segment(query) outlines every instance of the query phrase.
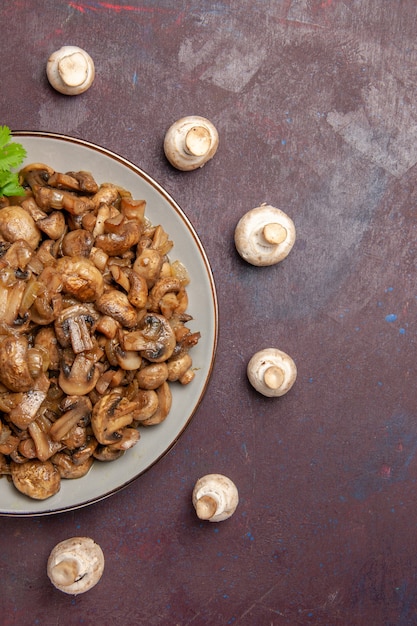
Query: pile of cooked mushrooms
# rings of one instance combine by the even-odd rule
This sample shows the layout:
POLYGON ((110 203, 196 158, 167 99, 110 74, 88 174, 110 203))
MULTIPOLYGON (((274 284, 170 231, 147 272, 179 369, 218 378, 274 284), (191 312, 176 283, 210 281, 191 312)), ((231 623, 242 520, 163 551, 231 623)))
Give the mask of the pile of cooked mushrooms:
POLYGON ((194 378, 190 349, 199 341, 200 333, 191 331, 187 324, 193 318, 187 313, 189 276, 181 261, 170 261, 168 254, 174 245, 161 225, 153 226, 145 214, 146 201, 133 199, 129 192, 111 183, 98 184, 90 173, 84 171, 61 173, 42 163, 32 163, 20 171, 20 181, 26 191, 24 197, 0 199, 0 473, 9 475, 18 490, 34 499, 45 499, 58 492, 62 478, 71 479, 85 475, 95 460, 112 461, 136 444, 140 436, 139 427, 158 424, 166 418, 171 408, 171 382, 186 384, 194 378))

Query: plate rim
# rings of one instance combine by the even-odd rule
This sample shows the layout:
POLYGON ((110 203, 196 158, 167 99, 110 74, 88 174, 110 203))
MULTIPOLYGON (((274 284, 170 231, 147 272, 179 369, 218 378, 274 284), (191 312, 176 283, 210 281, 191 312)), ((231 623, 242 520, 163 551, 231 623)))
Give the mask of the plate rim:
MULTIPOLYGON (((171 451, 189 426, 199 407, 207 391, 212 375, 216 358, 219 339, 219 305, 215 280, 207 253, 192 223, 180 205, 162 185, 144 170, 132 161, 112 150, 100 144, 69 135, 49 131, 11 130, 11 138, 28 137, 52 139, 86 147, 117 161, 138 175, 166 199, 170 205, 180 217, 189 231, 198 249, 206 271, 211 292, 211 298, 213 309, 213 339, 210 363, 207 370, 207 374, 199 396, 192 411, 184 425, 165 449, 150 463, 146 467, 123 483, 102 494, 79 503, 62 506, 56 508, 52 507, 38 512, 29 510, 13 511, 0 510, 0 517, 24 518, 31 517, 38 517, 61 514, 87 507, 104 500, 122 491, 152 468, 171 451)), ((8 480, 8 476, 3 476, 1 480, 8 480)))

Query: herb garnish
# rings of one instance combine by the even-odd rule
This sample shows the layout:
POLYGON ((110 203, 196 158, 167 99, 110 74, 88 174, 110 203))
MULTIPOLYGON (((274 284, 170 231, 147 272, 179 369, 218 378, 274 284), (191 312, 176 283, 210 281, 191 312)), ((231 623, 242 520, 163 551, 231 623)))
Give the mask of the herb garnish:
POLYGON ((18 196, 26 194, 24 190, 19 183, 18 174, 11 171, 12 168, 18 167, 26 156, 26 151, 21 144, 12 141, 11 130, 6 126, 0 126, 0 197, 5 196, 18 196))

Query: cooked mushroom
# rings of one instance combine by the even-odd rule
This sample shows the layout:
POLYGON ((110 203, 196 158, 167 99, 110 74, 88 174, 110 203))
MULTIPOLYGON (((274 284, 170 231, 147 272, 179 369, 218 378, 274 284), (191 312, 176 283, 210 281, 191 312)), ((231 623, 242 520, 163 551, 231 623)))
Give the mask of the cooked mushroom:
POLYGON ((194 487, 192 495, 192 501, 198 517, 203 520, 207 520, 211 522, 219 522, 228 519, 235 511, 239 502, 238 491, 233 481, 229 478, 221 474, 209 474, 198 479, 194 487))
POLYGON ((241 257, 249 263, 258 266, 267 266, 275 264, 283 260, 290 252, 295 242, 296 234, 294 223, 289 216, 279 209, 265 203, 243 214, 236 227, 234 236, 236 248, 241 257))
POLYGON ((27 429, 28 425, 35 419, 38 410, 47 396, 47 393, 50 386, 50 379, 44 374, 40 374, 34 381, 33 387, 28 392, 15 394, 19 401, 9 410, 8 414, 9 420, 19 428, 23 430, 27 429))
POLYGON ((41 239, 41 234, 35 222, 29 213, 19 206, 9 206, 0 210, 0 234, 7 242, 14 242, 18 240, 24 240, 30 245, 32 249, 36 249, 41 239))
POLYGON ((50 436, 56 441, 59 441, 65 437, 73 426, 74 426, 82 419, 90 418, 92 408, 92 404, 87 396, 79 396, 66 396, 61 406, 63 413, 51 426, 49 432, 50 436))
POLYGON ((176 121, 168 130, 165 136, 164 143, 164 150, 166 157, 171 164, 178 169, 184 171, 191 171, 203 166, 209 160, 214 156, 217 150, 219 142, 218 132, 214 125, 209 120, 204 117, 198 116, 187 116, 176 121))
POLYGON ((153 412, 151 416, 145 419, 142 417, 140 421, 143 426, 153 426, 159 424, 165 420, 168 415, 172 405, 172 395, 170 387, 167 382, 163 382, 155 391, 157 396, 158 406, 155 412, 153 412))
POLYGON ((95 74, 95 70, 94 63, 90 55, 84 50, 76 46, 63 46, 58 50, 51 54, 47 62, 47 66, 46 70, 48 79, 51 85, 59 92, 66 95, 75 95, 83 93, 90 87, 94 80, 95 74))
POLYGON ((100 370, 97 365, 94 353, 83 352, 76 355, 74 359, 69 363, 62 359, 61 364, 61 368, 58 381, 62 391, 68 395, 86 395, 93 390, 100 376, 100 370))
MULTIPOLYGON (((77 229, 67 233, 63 238, 61 246, 63 255, 72 256, 72 257, 76 256, 89 257, 94 241, 93 235, 85 229, 77 229)), ((59 212, 58 215, 62 215, 59 212)))
POLYGON ((4 338, 0 343, 0 381, 9 389, 16 392, 20 391, 24 392, 28 391, 33 387, 34 381, 30 373, 28 365, 28 342, 26 336, 15 336, 11 335, 4 338))
POLYGON ((137 311, 130 303, 126 294, 115 289, 110 289, 101 295, 96 302, 96 306, 99 311, 105 315, 112 317, 123 326, 127 328, 133 328, 137 322, 137 311))
POLYGON ((93 408, 91 420, 91 425, 95 436, 99 443, 105 445, 116 443, 122 436, 122 431, 125 427, 130 425, 134 419, 135 403, 123 396, 120 390, 115 390, 101 397, 93 408))
POLYGON ((57 260, 56 268, 61 277, 63 285, 63 291, 75 297, 82 302, 93 302, 102 295, 104 287, 103 275, 88 258, 77 256, 72 257, 64 256, 57 260))
POLYGON ((50 553, 47 563, 47 574, 53 585, 59 590, 68 594, 77 595, 86 592, 98 583, 104 571, 104 556, 102 550, 99 545, 90 538, 86 537, 75 537, 63 541, 57 544, 50 553))
POLYGON ((141 355, 151 362, 159 362, 167 360, 173 353, 176 343, 174 332, 168 322, 163 316, 154 313, 150 313, 143 316, 138 325, 138 329, 123 335, 122 340, 122 345, 125 350, 129 350, 139 351, 141 355))
POLYGON ((283 395, 289 391, 295 382, 297 375, 297 369, 295 363, 291 357, 283 351, 273 348, 268 348, 255 353, 250 360, 247 366, 247 374, 250 382, 257 391, 267 397, 278 397, 283 395))
POLYGON ((57 316, 54 323, 54 327, 57 339, 62 347, 66 347, 71 346, 75 354, 93 349, 95 344, 91 336, 93 328, 99 317, 97 311, 90 304, 75 304, 64 309, 61 314, 57 316))
POLYGON ((165 362, 159 363, 153 363, 146 365, 136 373, 136 379, 137 380, 141 389, 156 389, 166 381, 168 377, 168 368, 165 362))
POLYGON ((109 232, 109 221, 104 222, 105 232, 96 236, 95 241, 95 246, 103 250, 108 256, 117 256, 122 255, 138 243, 141 231, 139 224, 134 221, 123 220, 122 222, 113 228, 111 232, 109 232))
POLYGON ((44 461, 35 459, 28 460, 24 463, 17 463, 12 461, 10 465, 12 481, 15 487, 22 493, 34 499, 43 500, 55 495, 60 489, 60 475, 58 469, 50 460, 44 461))
POLYGON ((73 455, 63 452, 58 452, 52 457, 52 461, 58 469, 61 478, 68 479, 76 479, 85 476, 89 471, 94 461, 92 454, 86 458, 81 462, 75 462, 73 456, 73 455))

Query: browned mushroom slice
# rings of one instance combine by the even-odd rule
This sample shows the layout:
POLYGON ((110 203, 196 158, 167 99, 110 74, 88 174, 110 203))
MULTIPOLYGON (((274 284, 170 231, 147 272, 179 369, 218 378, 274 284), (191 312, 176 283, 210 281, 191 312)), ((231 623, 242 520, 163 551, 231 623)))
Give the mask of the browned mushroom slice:
POLYGON ((48 431, 44 427, 41 419, 36 419, 30 423, 28 427, 28 431, 35 445, 37 458, 42 461, 46 461, 62 448, 62 444, 52 439, 48 431))
POLYGON ((53 175, 54 171, 50 166, 39 162, 35 162, 27 165, 19 171, 19 177, 20 183, 24 186, 30 186, 32 190, 47 185, 50 176, 53 175))
POLYGON ((110 256, 120 256, 129 250, 138 243, 140 237, 141 229, 137 222, 124 220, 109 232, 109 220, 107 220, 104 225, 106 232, 97 236, 95 239, 95 246, 103 250, 110 256))
POLYGON ((172 405, 172 395, 170 387, 168 383, 164 382, 156 391, 158 399, 158 407, 154 414, 147 419, 141 420, 141 424, 145 426, 150 426, 158 424, 165 420, 169 413, 172 405))
POLYGON ((93 456, 90 456, 81 463, 75 464, 72 455, 63 452, 59 452, 51 458, 53 463, 58 469, 61 478, 68 479, 75 479, 80 478, 86 475, 90 469, 94 461, 93 456))
POLYGON ((83 352, 76 355, 72 363, 68 363, 64 358, 61 362, 61 369, 58 380, 61 390, 68 395, 74 395, 81 396, 86 395, 93 390, 100 376, 100 370, 96 362, 96 357, 94 353, 83 352))
POLYGON ((11 336, 3 338, 0 344, 0 380, 9 390, 17 392, 24 392, 28 391, 33 387, 34 381, 30 373, 28 366, 28 342, 26 336, 11 336))
POLYGON ((58 211, 52 211, 51 213, 43 218, 38 220, 36 224, 40 230, 46 234, 50 239, 55 240, 59 239, 64 233, 66 228, 65 217, 62 212, 58 211))
POLYGON ((123 348, 128 351, 133 350, 138 351, 148 360, 152 362, 159 362, 167 360, 173 353, 176 343, 174 332, 168 322, 163 316, 156 314, 148 314, 143 317, 138 325, 138 329, 123 335, 121 341, 123 348))
POLYGON ((55 495, 60 489, 60 483, 61 481, 59 472, 56 466, 50 461, 30 460, 21 464, 11 462, 10 466, 12 480, 15 487, 22 493, 34 499, 43 500, 55 495))
POLYGON ((103 275, 94 265, 89 259, 78 256, 72 257, 64 256, 57 260, 56 268, 62 279, 64 292, 76 297, 80 302, 93 302, 102 295, 104 287, 103 275))
POLYGON ((76 304, 65 308, 55 321, 54 326, 57 339, 62 347, 67 347, 71 346, 75 354, 93 349, 95 344, 91 335, 99 316, 95 309, 87 304, 76 304))
POLYGON ((69 177, 74 178, 78 181, 80 191, 90 194, 94 194, 98 192, 99 188, 97 183, 91 173, 86 171, 78 171, 74 172, 66 172, 69 177))
POLYGON ((86 197, 79 196, 69 191, 48 187, 40 187, 33 190, 35 200, 38 206, 42 209, 48 210, 53 209, 63 209, 73 216, 78 216, 82 215, 92 208, 90 200, 86 197))
POLYGON ((52 425, 49 432, 50 436, 56 441, 59 441, 65 437, 73 426, 75 426, 81 419, 85 419, 90 417, 92 409, 92 404, 88 397, 74 395, 76 396, 67 396, 62 403, 63 414, 52 425))
POLYGON ((127 328, 133 328, 137 323, 137 311, 130 303, 127 296, 123 293, 115 289, 111 289, 102 294, 96 302, 96 306, 99 311, 105 315, 112 317, 123 326, 127 328))
POLYGON ((94 435, 100 444, 106 445, 115 443, 121 439, 122 435, 122 429, 131 424, 134 418, 135 403, 122 396, 119 390, 115 390, 102 397, 94 406, 92 414, 91 423, 94 435))
POLYGON ((159 402, 157 394, 155 390, 149 390, 139 389, 134 397, 135 406, 135 410, 134 414, 135 422, 141 422, 148 419, 157 411, 159 402))
POLYGON ((150 310, 157 312, 160 310, 160 303, 162 299, 167 293, 174 292, 178 292, 181 288, 181 283, 179 279, 171 277, 166 277, 168 278, 163 278, 158 281, 151 290, 149 295, 150 305, 150 310))
POLYGON ((93 454, 94 458, 102 462, 111 462, 119 458, 124 455, 125 451, 124 450, 112 448, 110 445, 103 445, 105 446, 99 445, 93 454))
POLYGON ((44 374, 42 374, 34 380, 33 388, 22 394, 15 394, 21 397, 21 401, 9 411, 8 415, 11 422, 21 429, 25 430, 36 417, 37 412, 47 395, 50 384, 50 379, 44 374))

